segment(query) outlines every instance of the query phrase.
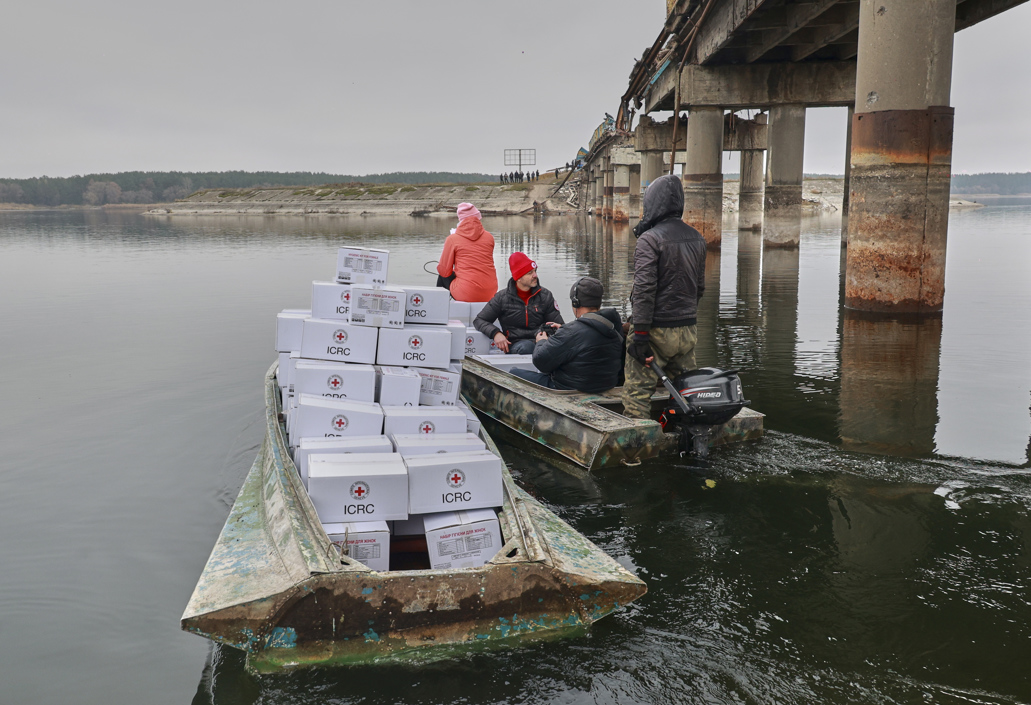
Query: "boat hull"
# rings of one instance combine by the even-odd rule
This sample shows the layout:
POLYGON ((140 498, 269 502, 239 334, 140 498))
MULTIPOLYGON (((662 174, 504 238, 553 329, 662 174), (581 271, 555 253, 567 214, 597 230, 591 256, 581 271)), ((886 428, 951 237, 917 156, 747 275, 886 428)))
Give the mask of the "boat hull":
POLYGON ((515 640, 526 636, 580 629, 646 593, 646 585, 559 518, 517 488, 505 471, 505 503, 498 517, 506 543, 487 565, 474 569, 377 572, 338 554, 326 537, 286 451, 273 366, 266 379, 267 427, 266 439, 244 483, 182 619, 182 628, 247 652, 249 667, 261 671, 330 663, 365 663, 428 650, 515 640))
MULTIPOLYGON (((622 409, 617 389, 605 394, 591 394, 572 391, 551 390, 531 383, 470 356, 463 364, 463 392, 476 410, 544 448, 587 470, 624 465, 636 465, 642 461, 681 452, 679 436, 665 433, 658 421, 627 418, 613 409, 622 409)), ((713 436, 712 445, 760 438, 763 433, 763 414, 745 407, 713 436)), ((654 404, 659 410, 668 401, 668 394, 655 396, 654 404)))

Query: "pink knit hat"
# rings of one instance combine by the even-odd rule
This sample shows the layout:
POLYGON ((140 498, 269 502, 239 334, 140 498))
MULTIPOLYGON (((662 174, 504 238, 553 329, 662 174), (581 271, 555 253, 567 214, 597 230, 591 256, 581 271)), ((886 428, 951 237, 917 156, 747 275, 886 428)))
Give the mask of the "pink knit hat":
POLYGON ((460 203, 457 208, 457 213, 459 221, 460 222, 466 218, 470 217, 474 217, 481 220, 481 214, 475 206, 470 203, 460 203))

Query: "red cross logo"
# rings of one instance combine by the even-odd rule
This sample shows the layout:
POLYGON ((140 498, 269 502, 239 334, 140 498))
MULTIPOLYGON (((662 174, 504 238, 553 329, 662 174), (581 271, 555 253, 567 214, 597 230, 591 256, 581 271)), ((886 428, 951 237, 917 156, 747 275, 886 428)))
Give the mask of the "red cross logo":
POLYGON ((339 329, 333 334, 333 338, 339 343, 342 343, 346 341, 348 337, 346 331, 339 329))
POLYGON ((424 421, 419 428, 420 433, 425 434, 430 434, 435 431, 435 427, 432 423, 428 421, 424 421))
POLYGON ((411 301, 412 305, 417 307, 421 305, 423 298, 417 294, 412 297, 411 301))
POLYGON ((333 389, 338 389, 342 384, 342 378, 337 375, 332 375, 328 380, 328 386, 333 389))
POLYGON ((466 339, 466 345, 470 346, 474 344, 474 340, 472 336, 468 336, 466 339))
POLYGON ((348 303, 349 303, 351 296, 351 295, 350 291, 346 291, 342 293, 341 298, 343 302, 348 303))
POLYGON ((419 349, 423 343, 421 337, 416 335, 417 336, 413 336, 408 340, 410 348, 415 349, 419 349))
POLYGON ((366 498, 370 491, 369 486, 363 481, 357 481, 350 486, 350 493, 353 498, 357 500, 362 500, 366 498))
POLYGON ((459 469, 453 469, 448 472, 445 479, 448 486, 454 488, 461 487, 464 483, 466 478, 464 472, 459 469))
POLYGON ((349 422, 346 416, 342 415, 339 415, 334 417, 331 424, 334 429, 341 431, 347 428, 349 422))

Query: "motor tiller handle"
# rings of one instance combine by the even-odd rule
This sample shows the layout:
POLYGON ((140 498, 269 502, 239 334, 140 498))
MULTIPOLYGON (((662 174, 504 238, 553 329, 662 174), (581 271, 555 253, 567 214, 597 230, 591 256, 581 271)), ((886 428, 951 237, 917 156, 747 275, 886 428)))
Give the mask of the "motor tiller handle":
POLYGON ((693 414, 687 402, 673 384, 666 374, 653 357, 652 361, 648 364, 656 373, 664 386, 669 392, 679 407, 686 417, 690 418, 693 414))

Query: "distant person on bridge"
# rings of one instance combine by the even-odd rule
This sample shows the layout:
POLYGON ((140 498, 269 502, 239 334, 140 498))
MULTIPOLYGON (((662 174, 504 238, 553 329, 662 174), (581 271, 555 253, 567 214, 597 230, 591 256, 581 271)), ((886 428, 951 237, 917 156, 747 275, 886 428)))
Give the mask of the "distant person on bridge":
POLYGON ((490 300, 497 291, 497 277, 493 257, 495 243, 492 234, 483 228, 480 211, 470 203, 460 203, 457 209, 459 225, 446 240, 437 268, 438 275, 445 280, 454 276, 448 287, 454 300, 468 302, 480 302, 490 300))
POLYGON ((534 352, 536 334, 542 325, 554 323, 561 325, 563 320, 557 304, 551 292, 539 285, 536 264, 523 252, 515 252, 508 258, 512 276, 505 290, 499 290, 482 309, 473 322, 474 327, 489 338, 493 339, 498 349, 505 353, 516 354, 529 354, 534 352), (493 324, 496 319, 501 325, 500 329, 493 324))

